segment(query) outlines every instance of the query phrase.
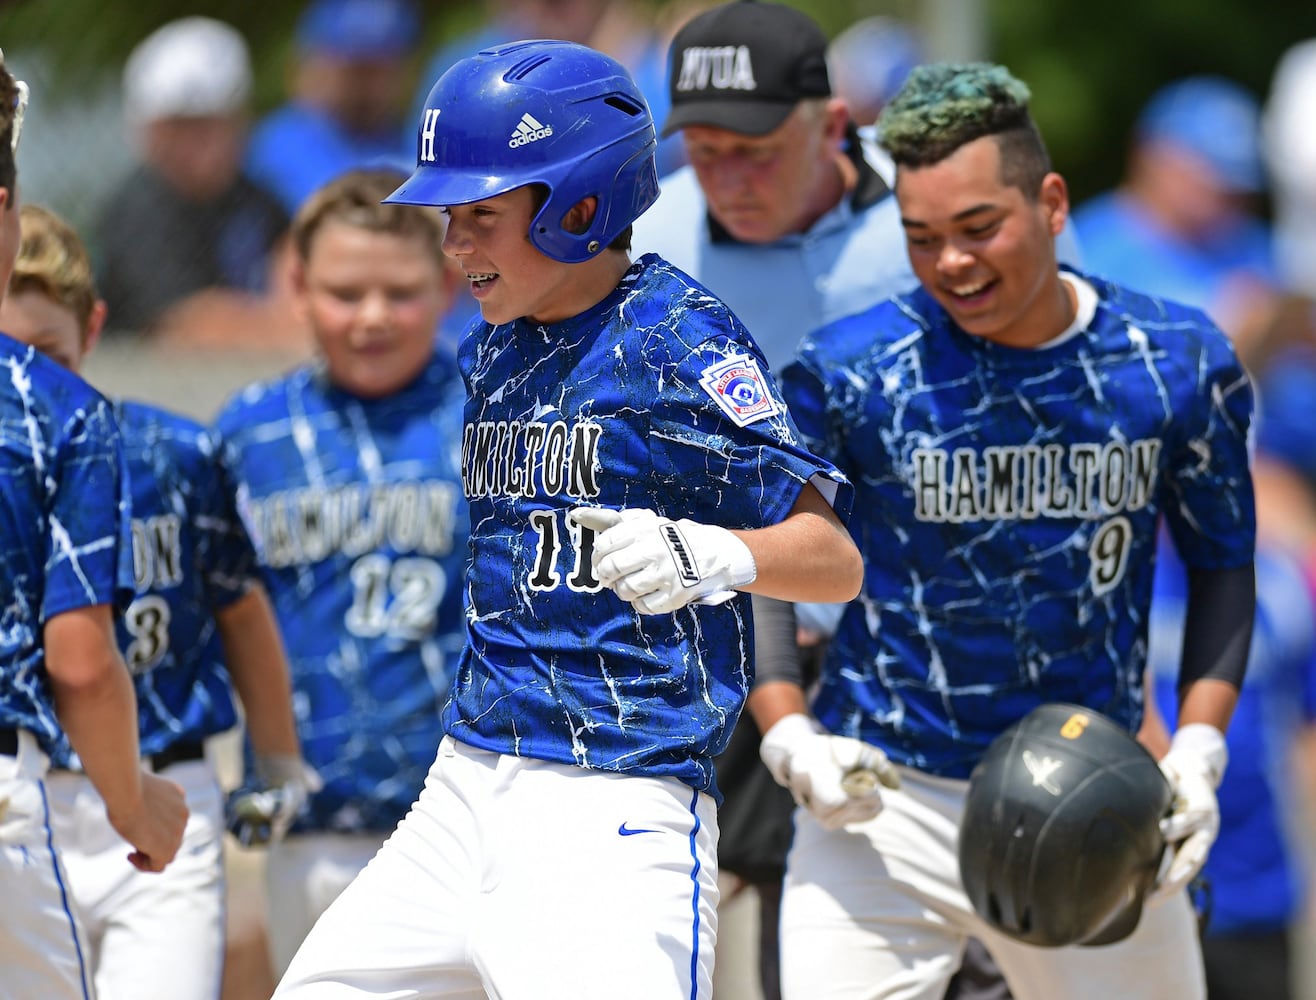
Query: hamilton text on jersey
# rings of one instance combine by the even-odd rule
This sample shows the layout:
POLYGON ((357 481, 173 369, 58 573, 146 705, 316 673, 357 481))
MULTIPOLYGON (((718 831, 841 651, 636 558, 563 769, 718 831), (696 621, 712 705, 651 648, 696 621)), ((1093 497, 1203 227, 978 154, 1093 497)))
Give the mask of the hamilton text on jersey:
POLYGON ((598 496, 596 455, 602 428, 597 422, 584 421, 569 425, 565 422, 481 422, 465 426, 463 445, 463 479, 465 494, 468 498, 487 496, 535 496, 539 491, 548 496, 563 494, 583 499, 598 496))
POLYGON ((382 484, 352 484, 339 487, 319 487, 282 491, 257 500, 243 498, 254 541, 266 565, 273 568, 320 561, 338 550, 350 557, 391 546, 395 552, 442 556, 452 550, 457 500, 455 484, 443 481, 427 480, 382 484))
POLYGON ((916 449, 912 456, 911 481, 916 500, 916 517, 920 520, 954 522, 1103 516, 1142 508, 1155 495, 1158 463, 1162 442, 1155 438, 1140 441, 987 447, 980 453, 973 449, 916 449))

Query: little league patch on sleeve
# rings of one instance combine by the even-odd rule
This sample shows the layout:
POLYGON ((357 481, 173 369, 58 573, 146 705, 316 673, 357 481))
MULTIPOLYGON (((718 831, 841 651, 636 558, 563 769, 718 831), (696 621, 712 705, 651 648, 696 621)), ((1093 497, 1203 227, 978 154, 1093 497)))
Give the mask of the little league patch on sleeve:
POLYGON ((700 375, 700 384, 738 426, 744 426, 779 413, 781 408, 767 388, 766 381, 755 359, 745 354, 728 358, 705 369, 700 375))

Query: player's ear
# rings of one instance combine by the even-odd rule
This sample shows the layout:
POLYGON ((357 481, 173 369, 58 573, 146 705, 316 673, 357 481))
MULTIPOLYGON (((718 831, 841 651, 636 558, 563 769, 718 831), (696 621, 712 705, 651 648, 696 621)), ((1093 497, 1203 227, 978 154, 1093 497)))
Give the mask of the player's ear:
POLYGON ((97 299, 91 310, 84 328, 82 340, 82 353, 84 357, 91 352, 98 343, 108 315, 108 308, 106 302, 101 299, 97 299))
POLYGON ((583 234, 588 230, 598 209, 598 199, 594 196, 588 196, 575 204, 566 214, 563 218, 562 225, 563 229, 574 234, 583 234))
POLYGON ((844 99, 839 97, 832 97, 827 100, 823 110, 824 122, 824 135, 829 144, 833 144, 839 147, 845 140, 847 131, 851 118, 851 113, 848 105, 844 99))
POLYGON ((1064 228, 1069 212, 1069 199, 1066 182, 1059 173, 1051 172, 1044 177, 1039 194, 1039 201, 1047 220, 1049 230, 1052 236, 1058 236, 1064 228))

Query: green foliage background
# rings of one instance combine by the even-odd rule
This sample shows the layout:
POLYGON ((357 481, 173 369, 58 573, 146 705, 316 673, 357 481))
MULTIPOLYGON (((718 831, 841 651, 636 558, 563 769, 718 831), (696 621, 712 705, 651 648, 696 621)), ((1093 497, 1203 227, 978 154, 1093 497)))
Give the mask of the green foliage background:
MULTIPOLYGON (((1288 0, 864 0, 795 0, 794 5, 811 12, 831 34, 862 15, 891 14, 925 25, 931 17, 981 21, 982 56, 1003 62, 1033 87, 1036 112, 1059 168, 1067 174, 1077 200, 1115 182, 1122 166, 1128 130, 1142 102, 1158 85, 1190 72, 1218 72, 1233 77, 1264 97, 1278 57, 1289 45, 1316 34, 1316 5, 1288 0)), ((0 0, 0 45, 6 49, 39 47, 55 67, 58 90, 104 85, 105 73, 118 66, 136 41, 168 19, 189 13, 223 17, 244 31, 251 43, 258 70, 258 108, 273 106, 283 94, 283 70, 301 0, 0 0)), ((427 52, 484 16, 485 4, 471 0, 425 0, 427 52)), ((634 0, 640 6, 661 14, 674 0, 634 0)))

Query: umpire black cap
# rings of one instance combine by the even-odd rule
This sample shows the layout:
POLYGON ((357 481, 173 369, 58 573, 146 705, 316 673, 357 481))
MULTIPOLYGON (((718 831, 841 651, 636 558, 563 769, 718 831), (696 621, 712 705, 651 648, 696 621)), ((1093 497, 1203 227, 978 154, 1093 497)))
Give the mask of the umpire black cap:
POLYGON ((690 19, 674 36, 669 53, 669 93, 671 110, 660 134, 665 137, 690 125, 714 126, 745 135, 764 136, 780 126, 803 99, 830 97, 832 93, 826 57, 828 39, 820 26, 805 12, 785 4, 738 0, 713 7, 690 19))
POLYGON ((993 741, 971 775, 959 833, 959 859, 962 882, 975 911, 994 928, 1016 940, 1043 947, 1109 944, 1127 937, 1139 923, 1144 897, 1155 881, 1165 846, 1159 824, 1171 804, 1171 790, 1154 759, 1131 734, 1101 714, 1078 705, 1053 703, 1039 706, 993 741))

